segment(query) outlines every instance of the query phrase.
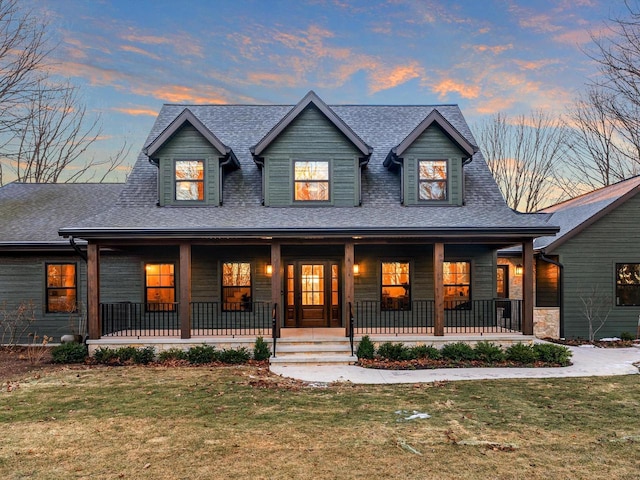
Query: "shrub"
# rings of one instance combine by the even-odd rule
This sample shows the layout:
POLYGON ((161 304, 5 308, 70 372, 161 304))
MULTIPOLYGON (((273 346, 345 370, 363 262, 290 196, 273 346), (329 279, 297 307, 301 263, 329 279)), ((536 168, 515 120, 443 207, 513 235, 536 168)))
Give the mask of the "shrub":
POLYGON ((131 346, 127 346, 125 347, 120 347, 114 351, 114 356, 120 363, 133 362, 136 355, 136 348, 131 346))
POLYGON ((215 347, 209 345, 193 346, 186 352, 187 360, 192 364, 203 364, 210 363, 217 360, 217 352, 215 351, 215 347))
POLYGON ((224 349, 220 352, 217 353, 217 359, 223 363, 228 364, 238 364, 245 363, 249 360, 251 356, 249 350, 244 347, 240 347, 236 349, 224 349))
POLYGON ((626 332, 622 332, 620 336, 620 339, 624 341, 632 341, 636 338, 634 334, 624 331, 626 332))
POLYGON ((537 358, 541 361, 548 363, 558 364, 564 366, 569 365, 572 353, 566 346, 549 343, 542 343, 533 345, 533 349, 536 353, 537 358))
POLYGON ((255 342, 253 350, 253 359, 260 361, 269 359, 271 354, 269 346, 267 342, 262 337, 258 337, 255 342))
POLYGON ((83 363, 87 355, 87 349, 84 344, 76 343, 66 343, 53 347, 51 350, 52 358, 54 363, 83 363))
POLYGON ((95 362, 101 364, 106 364, 117 363, 118 357, 115 350, 104 347, 100 347, 94 351, 93 357, 95 362))
POLYGON ((405 347, 403 343, 397 343, 385 342, 378 347, 377 354, 382 358, 394 361, 410 359, 409 349, 405 347))
POLYGON ((356 354, 359 359, 373 359, 375 352, 375 347, 369 336, 363 336, 361 340, 358 345, 357 349, 356 354))
POLYGON ((442 357, 450 360, 457 361, 470 361, 476 359, 476 353, 472 347, 468 344, 463 342, 457 342, 455 343, 445 344, 442 349, 441 352, 442 357))
POLYGON ((179 347, 174 347, 167 350, 161 351, 158 355, 158 360, 161 362, 167 362, 175 360, 187 360, 187 353, 179 347))
POLYGON ((514 343, 507 348, 505 352, 506 360, 526 364, 534 363, 537 359, 537 353, 531 345, 522 343, 514 343))
POLYGON ((440 359, 441 357, 440 351, 436 348, 432 346, 420 345, 416 345, 408 349, 408 357, 412 359, 440 359))
POLYGON ((136 364, 141 364, 145 365, 150 363, 154 361, 155 355, 155 348, 151 346, 147 346, 147 347, 135 349, 134 353, 132 357, 132 361, 136 364))
POLYGON ((474 349, 477 359, 485 362, 494 363, 504 361, 505 355, 501 347, 491 342, 482 341, 477 343, 474 349))

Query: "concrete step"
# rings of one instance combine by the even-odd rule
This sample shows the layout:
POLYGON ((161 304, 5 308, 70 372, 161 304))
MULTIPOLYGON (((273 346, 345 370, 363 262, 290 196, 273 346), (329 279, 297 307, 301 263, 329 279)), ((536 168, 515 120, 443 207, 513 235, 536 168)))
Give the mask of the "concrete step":
POLYGON ((278 344, 276 347, 276 354, 299 354, 332 353, 343 353, 348 352, 350 355, 351 348, 349 343, 343 344, 342 343, 338 344, 334 343, 330 344, 321 344, 278 344))
POLYGON ((277 357, 270 357, 270 364, 280 366, 305 364, 306 365, 348 365, 353 364, 357 361, 357 357, 346 354, 327 354, 305 355, 289 355, 279 356, 276 351, 277 357))

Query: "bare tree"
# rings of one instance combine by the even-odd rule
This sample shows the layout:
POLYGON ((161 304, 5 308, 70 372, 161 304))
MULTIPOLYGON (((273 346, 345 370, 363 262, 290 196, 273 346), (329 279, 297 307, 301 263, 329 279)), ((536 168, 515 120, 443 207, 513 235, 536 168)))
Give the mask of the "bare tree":
POLYGON ((637 5, 633 6, 629 1, 624 1, 628 16, 615 18, 609 24, 607 33, 597 37, 593 36, 595 52, 589 55, 597 61, 600 67, 601 77, 595 81, 595 85, 608 93, 608 100, 604 105, 604 110, 619 135, 625 140, 626 148, 621 151, 636 164, 640 163, 640 10, 637 5))
POLYGON ((573 173, 575 184, 579 185, 579 190, 591 190, 612 184, 630 177, 638 173, 640 165, 630 160, 628 152, 629 145, 617 132, 615 122, 611 121, 609 114, 614 98, 610 92, 597 87, 590 87, 585 95, 578 97, 570 113, 572 137, 571 142, 572 157, 567 168, 573 173))
POLYGON ((568 150, 567 130, 560 119, 555 119, 543 112, 533 112, 527 116, 521 115, 513 119, 503 114, 496 114, 479 126, 476 136, 489 167, 508 205, 515 210, 526 212, 536 211, 545 205, 559 200, 565 196, 567 187, 563 184, 560 172, 568 150))
POLYGON ((612 300, 610 295, 603 291, 598 284, 579 287, 578 295, 582 303, 581 312, 587 321, 588 327, 588 338, 590 342, 594 342, 597 334, 606 323, 612 310, 612 300))
POLYGON ((48 26, 41 16, 24 8, 17 0, 0 0, 0 186, 8 179, 29 182, 89 181, 98 177, 102 182, 112 172, 121 167, 130 150, 125 141, 117 154, 103 160, 86 158, 89 147, 97 141, 101 132, 100 117, 91 118, 79 95, 77 88, 67 83, 56 82, 49 76, 47 61, 53 50, 46 36, 48 26))

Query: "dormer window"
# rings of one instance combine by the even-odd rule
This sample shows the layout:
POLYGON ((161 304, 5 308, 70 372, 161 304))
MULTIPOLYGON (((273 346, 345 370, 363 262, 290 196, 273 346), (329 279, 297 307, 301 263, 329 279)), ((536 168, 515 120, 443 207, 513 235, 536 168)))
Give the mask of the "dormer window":
POLYGON ((329 195, 329 161, 294 161, 294 201, 321 201, 325 202, 330 200, 329 195))
POLYGON ((429 201, 434 200, 438 201, 447 200, 447 160, 419 160, 419 199, 429 201))
POLYGON ((175 199, 179 201, 204 201, 204 160, 175 160, 175 199))

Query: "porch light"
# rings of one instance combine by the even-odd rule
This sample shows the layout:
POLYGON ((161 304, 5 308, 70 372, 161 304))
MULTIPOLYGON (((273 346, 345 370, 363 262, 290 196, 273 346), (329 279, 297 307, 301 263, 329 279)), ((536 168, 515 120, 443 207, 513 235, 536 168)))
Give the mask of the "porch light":
POLYGON ((360 275, 360 271, 359 264, 355 263, 354 262, 353 268, 353 272, 354 276, 358 276, 360 275))
POLYGON ((273 270, 273 268, 271 264, 266 264, 265 269, 265 274, 268 276, 272 276, 273 270))
POLYGON ((520 264, 519 264, 515 266, 515 275, 518 276, 522 276, 523 272, 523 266, 520 264))

